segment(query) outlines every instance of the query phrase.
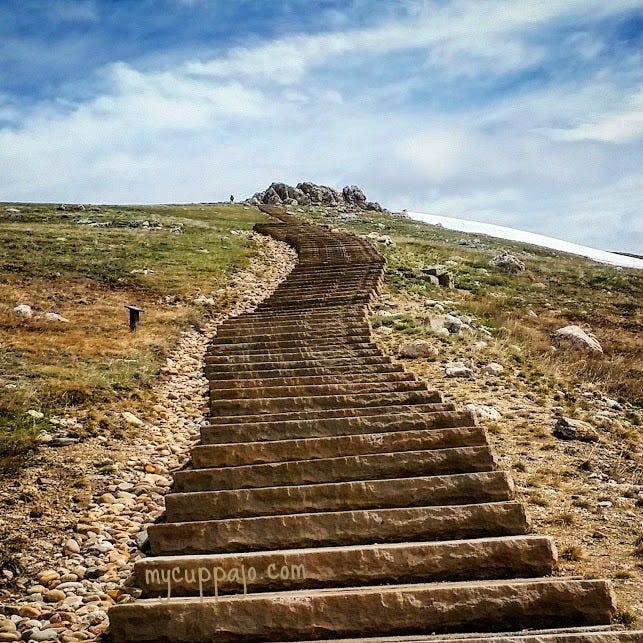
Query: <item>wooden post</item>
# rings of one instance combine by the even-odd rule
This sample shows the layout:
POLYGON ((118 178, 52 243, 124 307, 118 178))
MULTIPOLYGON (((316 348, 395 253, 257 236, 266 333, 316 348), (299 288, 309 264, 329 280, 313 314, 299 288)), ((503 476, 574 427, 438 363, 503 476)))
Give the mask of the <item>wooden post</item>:
POLYGON ((137 306, 125 304, 125 306, 129 311, 129 323, 130 331, 132 332, 136 331, 137 327, 140 322, 140 313, 145 311, 137 306))

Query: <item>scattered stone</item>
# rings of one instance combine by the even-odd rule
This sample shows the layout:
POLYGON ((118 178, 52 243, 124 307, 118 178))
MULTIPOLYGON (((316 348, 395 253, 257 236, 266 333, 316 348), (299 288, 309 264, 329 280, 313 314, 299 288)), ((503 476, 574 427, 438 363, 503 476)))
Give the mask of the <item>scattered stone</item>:
POLYGON ((135 426, 141 426, 145 423, 136 416, 130 412, 126 411, 121 414, 126 423, 135 426))
POLYGON ((599 440, 599 435, 590 423, 562 416, 557 419, 557 420, 552 432, 555 437, 564 440, 575 440, 585 442, 593 442, 599 440))
POLYGON ((463 320, 456 316, 447 313, 444 317, 443 325, 449 332, 454 334, 458 334, 465 323, 463 320))
POLYGON ((196 304, 205 306, 207 305, 211 306, 215 305, 215 299, 212 297, 208 297, 202 294, 201 294, 192 301, 196 304))
POLYGON ((525 271, 525 264, 516 257, 507 251, 503 251, 502 253, 493 258, 490 262, 491 265, 509 272, 515 274, 525 271))
POLYGON ((43 630, 38 631, 36 630, 31 633, 30 638, 35 641, 45 641, 56 640, 58 637, 58 630, 53 628, 48 628, 43 630))
POLYGON ((430 283, 435 286, 439 286, 440 284, 438 277, 431 275, 426 275, 422 274, 419 278, 430 283))
POLYGON ((407 343, 402 346, 399 353, 401 357, 414 359, 417 358, 436 358, 440 355, 438 349, 432 346, 429 342, 417 339, 407 343))
POLYGON ((65 552, 69 554, 76 554, 80 553, 80 547, 78 543, 75 539, 68 539, 65 544, 64 547, 65 552))
POLYGON ((599 501, 597 504, 598 507, 603 509, 612 507, 613 505, 614 504, 610 501, 599 501))
POLYGON ((38 580, 41 585, 48 585, 52 581, 60 579, 60 574, 54 570, 47 570, 42 572, 38 576, 38 580))
POLYGON ((469 403, 464 406, 475 414, 475 415, 484 420, 495 421, 499 420, 502 416, 502 415, 495 407, 487 405, 478 405, 473 403, 469 403))
POLYGON ((39 617, 42 611, 35 606, 27 604, 20 607, 18 611, 19 615, 25 618, 34 619, 39 617))
POLYGON ((15 307, 14 307, 13 311, 16 316, 21 317, 27 319, 31 319, 33 316, 33 312, 32 308, 28 305, 24 304, 21 304, 15 307))
POLYGON ((70 323, 68 319, 54 312, 49 312, 44 315, 44 320, 48 322, 70 323))
POLYGON ((570 325, 554 331, 552 339, 555 346, 559 346, 563 343, 575 348, 586 349, 592 352, 599 353, 603 353, 603 349, 595 335, 582 329, 579 325, 570 325))
POLYGON ((59 589, 53 589, 48 591, 44 594, 44 598, 45 602, 52 603, 58 602, 63 600, 67 597, 64 591, 59 589))
POLYGON ((488 375, 497 376, 503 373, 504 367, 500 364, 496 362, 491 362, 481 369, 483 373, 488 375))
POLYGON ((446 368, 445 371, 445 376, 449 378, 468 378, 472 376, 474 372, 470 368, 463 365, 454 365, 446 368))
POLYGON ((17 208, 13 207, 6 207, 4 210, 5 212, 10 213, 18 213, 21 211, 17 208))
POLYGON ((452 278, 446 267, 442 265, 433 265, 421 269, 422 277, 424 279, 434 277, 440 286, 449 288, 453 286, 452 278))

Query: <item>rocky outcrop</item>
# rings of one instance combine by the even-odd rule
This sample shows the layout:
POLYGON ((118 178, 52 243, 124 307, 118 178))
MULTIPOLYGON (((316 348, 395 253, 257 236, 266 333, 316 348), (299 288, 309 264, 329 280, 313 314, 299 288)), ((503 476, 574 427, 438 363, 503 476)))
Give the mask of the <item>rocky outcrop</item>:
POLYGON ((266 190, 254 194, 247 202, 256 205, 262 204, 279 206, 320 205, 331 207, 347 206, 362 210, 368 210, 382 212, 383 210, 379 203, 368 201, 362 190, 354 185, 344 187, 341 192, 331 187, 308 182, 302 182, 293 187, 281 182, 273 182, 266 190))
POLYGON ((490 265, 497 267, 511 273, 517 274, 526 270, 525 264, 516 257, 507 251, 504 251, 495 257, 490 261, 490 265))

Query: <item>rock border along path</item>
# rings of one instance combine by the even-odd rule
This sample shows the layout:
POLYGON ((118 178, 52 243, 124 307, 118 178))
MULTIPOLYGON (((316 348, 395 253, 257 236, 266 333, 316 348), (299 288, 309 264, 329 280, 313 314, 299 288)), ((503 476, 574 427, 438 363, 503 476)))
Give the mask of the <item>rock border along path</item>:
POLYGON ((166 497, 166 520, 148 528, 153 555, 136 563, 135 576, 144 598, 109 610, 113 641, 301 641, 324 640, 421 641, 643 641, 643 633, 618 631, 609 625, 615 609, 608 581, 549 577, 557 559, 551 539, 530 534, 523 506, 515 501, 511 477, 497 470, 485 436, 469 412, 456 409, 385 356, 372 344, 366 310, 383 279, 385 259, 365 240, 304 223, 270 206, 261 207, 280 222, 255 226, 258 231, 294 246, 301 260, 289 276, 255 311, 224 322, 208 351, 205 368, 211 395, 211 423, 201 429, 201 443, 192 450, 192 468, 175 473, 173 490, 166 497))

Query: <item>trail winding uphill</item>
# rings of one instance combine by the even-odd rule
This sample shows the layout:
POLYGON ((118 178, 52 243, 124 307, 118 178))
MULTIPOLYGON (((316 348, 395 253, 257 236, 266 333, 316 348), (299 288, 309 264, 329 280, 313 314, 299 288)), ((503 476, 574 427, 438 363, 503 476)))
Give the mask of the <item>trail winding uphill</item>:
POLYGON ((293 245, 300 262, 278 289, 253 312, 226 321, 210 348, 205 362, 211 395, 211 422, 201 430, 201 443, 192 450, 192 467, 175 473, 173 490, 166 498, 166 520, 149 528, 152 555, 136 564, 136 582, 143 591, 143 599, 114 607, 109 613, 113 641, 310 641, 315 640, 430 641, 643 641, 643 633, 621 631, 610 624, 615 609, 608 581, 551 577, 557 557, 550 538, 531 534, 523 506, 515 501, 511 477, 497 470, 484 433, 467 411, 458 410, 382 354, 371 341, 366 311, 384 276, 384 259, 366 240, 303 223, 273 207, 261 206, 279 222, 257 226, 258 231, 293 245))

